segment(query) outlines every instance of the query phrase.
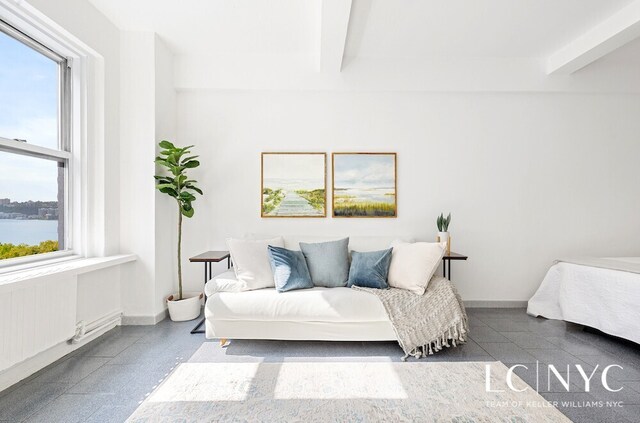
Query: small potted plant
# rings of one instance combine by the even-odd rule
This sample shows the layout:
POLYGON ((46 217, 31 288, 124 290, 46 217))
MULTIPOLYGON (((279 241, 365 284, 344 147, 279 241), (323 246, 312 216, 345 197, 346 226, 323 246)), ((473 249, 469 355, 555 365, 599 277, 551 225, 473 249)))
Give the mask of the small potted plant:
POLYGON ((194 209, 192 203, 196 200, 195 193, 202 195, 202 191, 195 185, 197 181, 188 178, 186 173, 188 169, 199 167, 198 156, 189 155, 191 146, 183 147, 177 147, 169 141, 164 140, 159 143, 161 150, 155 160, 156 164, 168 170, 166 174, 155 175, 156 188, 162 193, 171 197, 176 201, 178 210, 177 245, 177 259, 178 293, 173 294, 166 298, 170 316, 173 321, 183 321, 195 319, 200 315, 201 301, 203 294, 199 292, 191 293, 183 292, 181 257, 182 229, 183 217, 191 218, 194 214, 194 209))
POLYGON ((437 219, 438 236, 439 242, 445 242, 447 246, 447 252, 450 252, 450 235, 448 231, 448 228, 451 221, 451 212, 445 218, 442 212, 441 214, 437 219))

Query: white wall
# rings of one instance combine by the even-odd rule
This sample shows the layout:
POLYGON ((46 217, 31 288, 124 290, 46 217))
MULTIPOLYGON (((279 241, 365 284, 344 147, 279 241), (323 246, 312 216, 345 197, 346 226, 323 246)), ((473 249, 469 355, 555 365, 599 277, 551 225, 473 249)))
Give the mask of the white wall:
MULTIPOLYGON (((434 239, 436 214, 452 211, 451 229, 453 249, 469 255, 469 262, 453 264, 453 278, 465 300, 527 300, 536 289, 553 259, 565 255, 639 256, 640 202, 637 167, 640 154, 640 95, 454 93, 450 94, 385 92, 371 93, 296 91, 223 91, 189 90, 178 94, 178 118, 179 138, 182 143, 195 144, 203 165, 194 174, 205 191, 205 199, 196 203, 196 217, 186 223, 185 255, 195 254, 206 248, 224 248, 224 238, 249 233, 362 235, 367 234, 408 235, 423 239, 434 239), (264 151, 392 151, 398 152, 398 219, 261 219, 259 211, 260 191, 260 154, 264 151)), ((201 266, 187 265, 188 280, 192 287, 201 286, 201 266)))
POLYGON ((173 86, 173 56, 161 39, 151 32, 122 31, 121 36, 121 96, 122 102, 120 111, 121 127, 121 225, 120 229, 121 251, 135 253, 139 260, 123 269, 122 303, 127 322, 142 324, 154 323, 165 316, 166 305, 164 299, 174 290, 176 226, 177 222, 174 203, 168 198, 155 192, 153 175, 158 171, 153 161, 158 151, 157 143, 162 139, 176 139, 176 95, 173 86))
MULTIPOLYGON (((155 190, 155 260, 156 270, 155 274, 156 290, 154 305, 156 315, 166 308, 165 299, 169 294, 176 292, 177 282, 176 270, 177 214, 177 208, 175 200, 155 190)), ((176 92, 173 85, 173 55, 161 39, 155 36, 155 136, 156 152, 159 152, 158 142, 162 140, 168 140, 176 142, 177 130, 177 101, 176 92)), ((156 165, 156 171, 161 170, 156 165)))
POLYGON ((123 268, 123 275, 126 283, 122 291, 122 302, 125 315, 137 317, 154 316, 155 268, 154 182, 153 175, 155 168, 153 161, 155 154, 154 140, 155 134, 155 37, 154 33, 132 32, 121 32, 121 104, 120 111, 121 133, 121 150, 120 165, 121 171, 120 198, 121 210, 120 243, 121 252, 134 253, 138 256, 138 261, 123 268))

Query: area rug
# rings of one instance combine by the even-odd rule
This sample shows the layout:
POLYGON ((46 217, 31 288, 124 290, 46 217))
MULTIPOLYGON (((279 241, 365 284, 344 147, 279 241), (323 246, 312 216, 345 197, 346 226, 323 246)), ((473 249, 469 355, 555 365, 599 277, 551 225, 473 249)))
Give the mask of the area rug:
POLYGON ((183 363, 146 399, 130 418, 129 422, 371 422, 383 421, 404 422, 422 421, 489 422, 501 421, 514 422, 570 422, 567 418, 514 374, 512 387, 523 392, 510 389, 506 382, 507 368, 500 362, 318 362, 283 362, 183 363), (489 390, 485 381, 489 365, 489 390))

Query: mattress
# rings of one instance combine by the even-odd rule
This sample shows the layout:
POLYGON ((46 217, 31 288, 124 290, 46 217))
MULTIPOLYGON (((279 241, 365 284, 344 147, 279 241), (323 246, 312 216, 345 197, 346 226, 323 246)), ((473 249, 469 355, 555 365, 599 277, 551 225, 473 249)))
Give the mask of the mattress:
POLYGON ((341 323, 354 322, 388 322, 388 318, 384 307, 377 297, 368 293, 344 287, 332 288, 317 287, 309 289, 294 290, 280 293, 272 288, 239 292, 219 292, 208 298, 207 303, 210 318, 217 320, 275 321, 300 322, 337 322, 341 323))
POLYGON ((581 259, 559 261, 550 268, 536 293, 529 301, 527 311, 530 315, 568 321, 592 327, 606 333, 640 343, 640 273, 635 270, 640 270, 640 258, 581 259))

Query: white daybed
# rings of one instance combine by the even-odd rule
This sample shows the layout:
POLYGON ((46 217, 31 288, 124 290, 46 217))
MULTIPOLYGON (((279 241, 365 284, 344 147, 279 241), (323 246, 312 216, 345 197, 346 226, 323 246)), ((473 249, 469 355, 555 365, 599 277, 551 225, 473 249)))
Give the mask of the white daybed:
MULTIPOLYGON (((280 293, 273 289, 267 289, 239 292, 235 289, 236 277, 232 269, 215 277, 206 284, 205 291, 208 299, 205 306, 206 338, 253 339, 321 340, 350 341, 385 341, 398 339, 383 305, 377 298, 369 293, 344 287, 330 288, 317 287, 280 293)), ((397 237, 371 236, 350 237, 349 246, 351 250, 362 251, 374 251, 388 248, 397 237)), ((299 242, 321 242, 339 239, 341 237, 326 237, 284 236, 285 248, 299 250, 299 242)))
POLYGON ((591 258, 558 260, 549 270, 538 290, 528 303, 528 314, 553 319, 563 320, 595 328, 605 333, 640 343, 640 257, 628 258, 591 258))

